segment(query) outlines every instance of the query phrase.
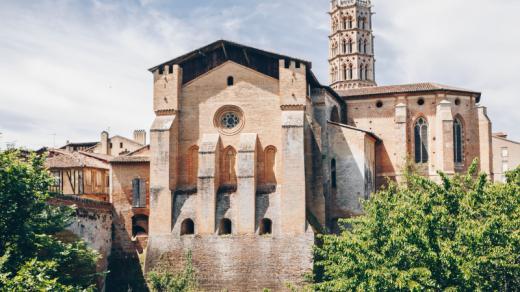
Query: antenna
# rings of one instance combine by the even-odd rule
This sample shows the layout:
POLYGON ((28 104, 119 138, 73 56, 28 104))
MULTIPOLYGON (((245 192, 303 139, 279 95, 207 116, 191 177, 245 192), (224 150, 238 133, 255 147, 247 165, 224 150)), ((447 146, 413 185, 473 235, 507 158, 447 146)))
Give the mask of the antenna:
POLYGON ((48 135, 53 136, 53 148, 56 148, 56 135, 58 134, 55 133, 53 133, 48 135))

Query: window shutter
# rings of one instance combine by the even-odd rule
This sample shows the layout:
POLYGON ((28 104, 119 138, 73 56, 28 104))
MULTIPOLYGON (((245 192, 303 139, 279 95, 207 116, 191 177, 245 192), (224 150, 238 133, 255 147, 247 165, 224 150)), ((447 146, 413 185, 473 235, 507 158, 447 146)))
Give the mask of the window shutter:
POLYGON ((132 182, 132 189, 133 195, 132 206, 134 207, 138 207, 139 205, 139 179, 133 179, 132 182))
POLYGON ((139 196, 140 194, 139 201, 139 207, 145 208, 146 206, 146 182, 144 179, 140 179, 139 182, 139 196))

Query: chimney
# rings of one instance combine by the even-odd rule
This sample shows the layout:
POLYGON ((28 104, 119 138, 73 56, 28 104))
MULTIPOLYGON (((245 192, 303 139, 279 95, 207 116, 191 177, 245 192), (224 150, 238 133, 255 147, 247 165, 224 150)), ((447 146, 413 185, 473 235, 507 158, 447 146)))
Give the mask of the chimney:
POLYGON ((135 130, 134 133, 134 141, 144 146, 145 144, 146 146, 146 131, 144 130, 135 130))
POLYGON ((101 146, 101 150, 100 154, 110 154, 109 151, 109 136, 108 132, 104 131, 101 134, 101 141, 100 139, 101 146))

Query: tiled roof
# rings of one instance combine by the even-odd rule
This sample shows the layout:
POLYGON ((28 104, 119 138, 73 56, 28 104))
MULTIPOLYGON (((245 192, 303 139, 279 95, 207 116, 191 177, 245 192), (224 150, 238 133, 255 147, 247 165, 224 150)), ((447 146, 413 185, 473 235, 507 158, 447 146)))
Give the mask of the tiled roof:
POLYGON ((403 93, 426 92, 443 90, 447 91, 462 92, 474 94, 478 95, 477 100, 478 102, 482 93, 474 91, 456 87, 450 86, 434 83, 416 83, 414 84, 392 85, 388 86, 384 86, 368 87, 346 90, 337 90, 338 94, 343 97, 359 97, 373 95, 379 95, 392 94, 403 93))
POLYGON ((96 153, 83 151, 79 151, 81 154, 98 159, 106 162, 110 161, 113 157, 113 156, 105 154, 96 153))
POLYGON ((45 166, 50 169, 55 168, 78 168, 87 167, 103 169, 109 169, 109 166, 107 162, 87 155, 81 152, 69 152, 64 150, 54 149, 50 149, 49 152, 49 157, 46 159, 45 166))
POLYGON ((73 147, 88 147, 86 148, 92 147, 98 144, 100 142, 71 142, 73 143, 68 143, 60 148, 60 149, 64 149, 68 146, 73 147))

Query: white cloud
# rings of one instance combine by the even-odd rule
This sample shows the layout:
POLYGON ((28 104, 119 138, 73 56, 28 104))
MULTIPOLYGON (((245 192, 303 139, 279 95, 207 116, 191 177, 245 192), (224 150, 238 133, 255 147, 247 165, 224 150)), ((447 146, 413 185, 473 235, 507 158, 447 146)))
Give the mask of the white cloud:
MULTIPOLYGON (((58 0, 28 1, 11 1, 0 2, 0 133, 0 145, 8 141, 33 148, 54 143, 51 134, 55 133, 58 146, 68 140, 85 141, 98 139, 99 132, 109 127, 113 134, 130 135, 133 129, 149 127, 153 117, 151 106, 152 84, 148 68, 210 42, 223 38, 313 61, 313 69, 323 82, 327 82, 328 1, 267 0, 259 1, 224 0, 220 1, 140 0, 134 2, 101 0, 81 1, 58 0)), ((496 129, 509 132, 518 139, 520 131, 516 126, 520 121, 517 112, 515 79, 520 57, 517 53, 520 47, 520 21, 514 13, 520 9, 520 2, 513 0, 492 1, 478 0, 394 0, 390 1, 374 0, 377 65, 377 77, 380 84, 432 81, 483 91, 483 104, 488 106, 496 129)))

